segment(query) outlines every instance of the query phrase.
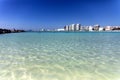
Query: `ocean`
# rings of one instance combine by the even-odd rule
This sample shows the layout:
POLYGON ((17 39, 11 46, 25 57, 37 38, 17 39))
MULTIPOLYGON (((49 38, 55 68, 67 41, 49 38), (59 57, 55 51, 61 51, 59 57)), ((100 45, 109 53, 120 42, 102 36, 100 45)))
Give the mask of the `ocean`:
POLYGON ((4 34, 0 35, 0 80, 120 80, 120 33, 118 32, 27 32, 23 33, 18 33, 4 34))

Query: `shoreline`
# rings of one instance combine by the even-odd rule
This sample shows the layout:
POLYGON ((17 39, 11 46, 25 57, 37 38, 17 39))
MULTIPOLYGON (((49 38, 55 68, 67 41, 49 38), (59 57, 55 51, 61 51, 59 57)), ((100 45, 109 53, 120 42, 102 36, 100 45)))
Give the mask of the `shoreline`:
POLYGON ((4 34, 13 33, 26 32, 25 30, 19 30, 13 29, 15 30, 5 29, 1 29, 0 27, 0 34, 4 34))
POLYGON ((34 32, 38 32, 43 33, 47 32, 56 33, 63 33, 61 32, 66 33, 113 33, 111 32, 115 33, 113 32, 117 33, 115 32, 120 33, 120 31, 32 31, 34 32))

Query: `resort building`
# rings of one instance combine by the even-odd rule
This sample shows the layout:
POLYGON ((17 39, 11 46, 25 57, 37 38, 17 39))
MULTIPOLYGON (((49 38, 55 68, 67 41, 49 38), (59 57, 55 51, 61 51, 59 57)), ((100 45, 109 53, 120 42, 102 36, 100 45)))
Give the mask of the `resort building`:
MULTIPOLYGON (((64 31, 109 31, 116 30, 120 30, 120 26, 112 26, 100 27, 100 25, 96 24, 98 25, 90 26, 81 26, 81 24, 70 24, 72 25, 67 25, 64 27, 64 31)), ((63 29, 58 29, 58 31, 63 31, 63 29)))
POLYGON ((93 31, 93 27, 91 26, 89 26, 89 31, 93 31))
POLYGON ((72 31, 72 25, 69 25, 69 31, 72 31))
POLYGON ((75 25, 76 24, 72 24, 71 27, 71 31, 75 31, 76 30, 75 25))
POLYGON ((73 24, 69 25, 66 25, 64 28, 65 31, 80 31, 81 29, 81 25, 79 24, 73 24))
POLYGON ((80 31, 85 31, 85 26, 81 26, 80 29, 80 31))
POLYGON ((69 31, 69 26, 67 24, 64 28, 65 31, 69 31))
POLYGON ((81 24, 77 24, 76 23, 75 28, 76 31, 80 31, 81 27, 81 24))
POLYGON ((42 28, 40 31, 45 31, 47 30, 42 28))
POLYGON ((96 24, 98 25, 94 25, 94 30, 97 31, 99 30, 100 26, 101 25, 96 24))
POLYGON ((116 27, 112 27, 112 30, 120 30, 120 26, 114 26, 116 27))
POLYGON ((104 29, 105 28, 101 27, 100 26, 99 31, 103 31, 104 29))
POLYGON ((111 27, 112 26, 106 26, 105 29, 105 31, 109 31, 112 30, 111 27))
POLYGON ((66 31, 62 28, 58 29, 56 30, 58 31, 66 31))
POLYGON ((85 29, 85 31, 89 31, 89 26, 86 26, 85 29))

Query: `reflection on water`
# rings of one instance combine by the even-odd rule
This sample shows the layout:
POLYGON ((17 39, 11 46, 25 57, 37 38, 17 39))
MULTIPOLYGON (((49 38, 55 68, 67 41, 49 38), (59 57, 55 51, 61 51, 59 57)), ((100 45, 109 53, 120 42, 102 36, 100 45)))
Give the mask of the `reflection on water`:
POLYGON ((120 80, 120 75, 119 77, 120 71, 120 42, 120 37, 118 37, 120 33, 18 33, 14 34, 10 34, 0 35, 0 80, 120 80))

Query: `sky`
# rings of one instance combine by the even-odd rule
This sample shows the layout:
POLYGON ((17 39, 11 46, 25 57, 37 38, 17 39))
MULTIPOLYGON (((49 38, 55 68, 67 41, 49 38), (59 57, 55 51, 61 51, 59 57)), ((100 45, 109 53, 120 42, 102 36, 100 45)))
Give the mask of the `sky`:
POLYGON ((114 25, 120 25, 120 0, 0 0, 0 27, 3 28, 8 28, 27 29, 34 29, 47 28, 51 29, 58 28, 62 28, 66 25, 74 24, 79 23, 84 26, 87 25, 91 25, 100 24, 101 26, 114 25))

